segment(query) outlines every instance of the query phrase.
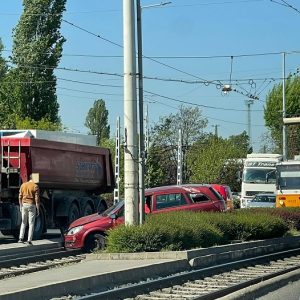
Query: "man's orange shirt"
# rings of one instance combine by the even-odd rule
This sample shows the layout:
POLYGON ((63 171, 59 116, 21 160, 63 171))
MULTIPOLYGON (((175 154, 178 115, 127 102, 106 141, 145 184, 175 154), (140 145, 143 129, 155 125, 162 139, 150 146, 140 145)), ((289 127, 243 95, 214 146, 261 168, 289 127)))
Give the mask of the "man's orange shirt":
POLYGON ((23 205, 24 203, 31 204, 39 204, 40 199, 39 198, 39 189, 37 183, 36 185, 33 181, 29 181, 27 182, 22 184, 20 188, 19 195, 19 199, 22 203, 23 205))

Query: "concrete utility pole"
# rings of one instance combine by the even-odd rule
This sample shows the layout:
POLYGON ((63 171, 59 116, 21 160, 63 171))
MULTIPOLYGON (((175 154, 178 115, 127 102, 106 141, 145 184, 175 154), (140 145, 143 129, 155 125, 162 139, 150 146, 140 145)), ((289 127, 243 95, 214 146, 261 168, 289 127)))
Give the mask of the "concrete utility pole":
POLYGON ((136 59, 135 36, 135 25, 134 0, 123 0, 123 28, 124 50, 124 127, 125 131, 124 160, 124 187, 125 209, 125 224, 131 225, 138 224, 138 145, 137 122, 137 105, 136 82, 136 59))
MULTIPOLYGON (((282 106, 283 106, 282 110, 282 114, 283 120, 286 118, 286 106, 285 87, 285 52, 283 52, 283 72, 282 93, 282 106)), ((283 121, 282 137, 283 156, 283 160, 287 160, 288 156, 287 149, 287 135, 286 126, 284 122, 283 121)))

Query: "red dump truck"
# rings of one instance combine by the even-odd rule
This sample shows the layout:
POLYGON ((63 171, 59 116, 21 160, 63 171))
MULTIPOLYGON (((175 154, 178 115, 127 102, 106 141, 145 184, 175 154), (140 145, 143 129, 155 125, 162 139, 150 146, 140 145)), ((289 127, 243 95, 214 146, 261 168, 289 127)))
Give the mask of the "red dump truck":
POLYGON ((19 188, 22 183, 27 181, 31 173, 39 185, 40 191, 41 207, 39 216, 36 220, 33 238, 38 239, 46 232, 47 228, 65 228, 73 221, 78 218, 107 208, 107 203, 100 198, 100 194, 112 192, 114 187, 114 179, 112 161, 109 149, 97 147, 95 140, 91 140, 93 136, 69 134, 61 132, 51 132, 35 130, 22 131, 0 130, 1 140, 0 213, 0 232, 5 235, 18 235, 21 219, 18 197, 19 188))

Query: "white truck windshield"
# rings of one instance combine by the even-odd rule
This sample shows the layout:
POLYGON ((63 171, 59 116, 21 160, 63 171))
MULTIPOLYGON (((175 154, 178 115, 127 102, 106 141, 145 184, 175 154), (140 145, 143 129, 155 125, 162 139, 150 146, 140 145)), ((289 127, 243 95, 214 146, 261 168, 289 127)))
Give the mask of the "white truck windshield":
POLYGON ((243 174, 243 182, 248 183, 265 183, 274 184, 276 181, 276 177, 274 169, 253 168, 245 168, 243 174), (266 177, 268 173, 268 181, 266 181, 266 177))

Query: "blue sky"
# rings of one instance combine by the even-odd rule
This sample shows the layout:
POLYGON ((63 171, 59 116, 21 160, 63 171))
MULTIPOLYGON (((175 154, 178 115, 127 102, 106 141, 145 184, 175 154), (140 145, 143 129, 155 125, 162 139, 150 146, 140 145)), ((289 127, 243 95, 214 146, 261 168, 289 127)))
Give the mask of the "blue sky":
MULTIPOLYGON (((160 7, 146 8, 162 0, 142 0, 143 29, 144 76, 154 78, 144 80, 145 100, 148 106, 150 125, 158 121, 159 117, 175 113, 182 101, 200 106, 202 113, 209 121, 206 132, 213 132, 216 124, 220 135, 224 137, 238 134, 247 129, 247 94, 259 96, 251 106, 251 130, 254 149, 259 149, 261 136, 266 130, 264 126, 263 111, 266 93, 282 78, 282 52, 286 52, 286 72, 295 73, 300 66, 300 43, 298 31, 300 23, 300 13, 288 7, 266 0, 173 0, 171 4, 160 7), (230 84, 237 90, 223 95, 217 83, 230 84)), ((63 56, 60 64, 61 68, 76 69, 76 71, 57 70, 58 84, 57 92, 60 106, 60 114, 63 124, 73 132, 87 133, 84 123, 88 111, 96 99, 104 99, 108 110, 112 136, 114 135, 116 119, 119 115, 123 119, 123 80, 120 76, 123 72, 123 31, 122 0, 68 0, 61 31, 67 40, 64 46, 63 56)), ((4 56, 8 56, 12 47, 12 30, 16 25, 22 11, 22 0, 1 0, 0 5, 0 35, 5 47, 4 56)), ((286 0, 284 1, 300 11, 300 0, 286 0)))

